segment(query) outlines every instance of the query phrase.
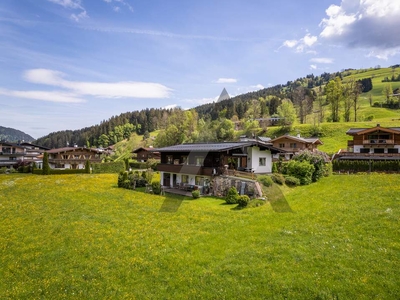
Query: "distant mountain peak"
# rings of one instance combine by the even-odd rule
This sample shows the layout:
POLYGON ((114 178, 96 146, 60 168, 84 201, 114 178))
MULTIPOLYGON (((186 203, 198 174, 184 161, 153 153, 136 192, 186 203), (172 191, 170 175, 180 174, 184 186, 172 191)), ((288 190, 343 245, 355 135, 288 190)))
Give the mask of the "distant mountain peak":
POLYGON ((0 126, 0 140, 3 140, 9 142, 14 142, 23 141, 30 142, 35 140, 33 137, 19 130, 12 128, 11 128, 0 126))
POLYGON ((218 102, 224 101, 225 100, 229 100, 230 98, 230 97, 226 89, 224 87, 217 101, 218 102))

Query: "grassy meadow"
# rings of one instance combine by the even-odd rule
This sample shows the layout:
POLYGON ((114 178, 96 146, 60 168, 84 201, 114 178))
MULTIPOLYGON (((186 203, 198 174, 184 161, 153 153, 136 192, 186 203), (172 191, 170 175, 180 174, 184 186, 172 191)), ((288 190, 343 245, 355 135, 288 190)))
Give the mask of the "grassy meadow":
POLYGON ((237 210, 220 199, 204 197, 197 200, 168 196, 160 196, 116 188, 117 175, 65 175, 43 176, 12 174, 0 176, 0 294, 2 299, 225 299, 400 299, 400 177, 396 175, 369 175, 331 176, 309 186, 283 189, 282 197, 257 208, 237 210), (285 211, 278 207, 289 207, 285 211))

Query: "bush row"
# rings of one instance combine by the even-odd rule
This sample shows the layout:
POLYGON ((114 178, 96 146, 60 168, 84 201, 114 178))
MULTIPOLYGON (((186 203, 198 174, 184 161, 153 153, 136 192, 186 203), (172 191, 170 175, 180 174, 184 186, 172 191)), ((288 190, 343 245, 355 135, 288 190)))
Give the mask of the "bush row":
POLYGON ((125 165, 123 161, 119 161, 117 162, 95 163, 92 164, 92 172, 97 174, 104 173, 118 173, 125 169, 125 165))
POLYGON ((333 171, 338 172, 349 172, 353 173, 362 172, 400 172, 400 160, 375 161, 363 160, 334 160, 332 163, 333 171))
MULTIPOLYGON (((50 169, 48 175, 53 175, 72 174, 83 174, 87 173, 85 169, 63 169, 65 170, 57 169, 50 169)), ((31 173, 38 175, 43 175, 43 170, 41 169, 35 169, 31 171, 33 172, 31 173)))

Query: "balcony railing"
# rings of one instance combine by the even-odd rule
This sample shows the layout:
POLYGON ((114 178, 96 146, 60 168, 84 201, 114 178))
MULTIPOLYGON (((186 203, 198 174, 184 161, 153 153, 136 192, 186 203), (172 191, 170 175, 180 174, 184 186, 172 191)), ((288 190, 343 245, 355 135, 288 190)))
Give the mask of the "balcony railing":
POLYGON ((173 164, 169 164, 161 163, 157 165, 157 170, 160 171, 171 173, 179 173, 193 175, 200 175, 209 176, 216 175, 219 171, 217 167, 213 168, 214 167, 209 167, 193 165, 173 164))
POLYGON ((378 145, 387 144, 391 145, 394 144, 394 140, 388 139, 370 139, 366 140, 363 140, 363 144, 376 144, 378 145))
POLYGON ((359 157, 361 156, 366 157, 372 157, 370 158, 377 157, 396 157, 400 158, 400 153, 358 153, 341 151, 340 153, 335 154, 336 157, 340 157, 344 156, 349 157, 359 157))
POLYGON ((85 158, 79 159, 72 158, 70 159, 50 159, 49 157, 49 162, 52 163, 82 163, 86 162, 88 160, 95 163, 97 162, 101 162, 103 160, 99 158, 93 159, 83 159, 85 158))

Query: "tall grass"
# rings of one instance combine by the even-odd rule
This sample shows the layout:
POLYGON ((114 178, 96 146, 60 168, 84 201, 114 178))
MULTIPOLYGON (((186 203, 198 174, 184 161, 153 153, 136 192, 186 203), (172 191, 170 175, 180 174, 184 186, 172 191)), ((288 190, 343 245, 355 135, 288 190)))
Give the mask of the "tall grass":
POLYGON ((400 299, 400 240, 399 227, 400 179, 399 175, 332 176, 312 185, 284 190, 282 194, 290 207, 289 212, 276 212, 270 204, 255 208, 236 211, 219 199, 204 197, 199 200, 160 196, 116 188, 116 175, 90 175, 38 176, 14 174, 0 176, 0 293, 3 299, 84 299, 124 298, 133 299, 347 299, 400 299), (179 204, 175 210, 162 209, 172 204, 179 204))

